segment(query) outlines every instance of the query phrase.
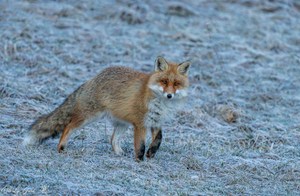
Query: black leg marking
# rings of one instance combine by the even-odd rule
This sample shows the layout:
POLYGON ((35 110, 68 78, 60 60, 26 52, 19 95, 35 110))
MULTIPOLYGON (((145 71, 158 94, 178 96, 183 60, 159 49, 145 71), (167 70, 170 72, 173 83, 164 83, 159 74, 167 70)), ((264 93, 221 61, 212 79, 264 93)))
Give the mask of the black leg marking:
POLYGON ((145 142, 143 141, 142 140, 139 151, 137 154, 137 161, 143 161, 144 160, 145 148, 145 142))
POLYGON ((160 129, 156 136, 154 141, 151 144, 146 154, 147 158, 153 158, 155 154, 159 148, 162 140, 162 132, 160 129))
POLYGON ((62 153, 64 151, 65 147, 63 144, 61 147, 60 145, 59 152, 60 153, 62 153))

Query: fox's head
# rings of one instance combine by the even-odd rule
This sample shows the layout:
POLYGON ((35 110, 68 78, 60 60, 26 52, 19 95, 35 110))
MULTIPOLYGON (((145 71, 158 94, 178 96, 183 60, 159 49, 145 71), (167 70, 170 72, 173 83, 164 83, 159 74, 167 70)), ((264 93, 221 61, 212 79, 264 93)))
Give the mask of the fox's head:
POLYGON ((187 88, 189 84, 188 77, 188 71, 191 64, 188 62, 179 63, 179 64, 168 62, 162 57, 158 56, 155 62, 155 70, 151 77, 150 78, 148 85, 155 95, 163 97, 169 100, 178 99, 182 98, 187 96, 187 88))

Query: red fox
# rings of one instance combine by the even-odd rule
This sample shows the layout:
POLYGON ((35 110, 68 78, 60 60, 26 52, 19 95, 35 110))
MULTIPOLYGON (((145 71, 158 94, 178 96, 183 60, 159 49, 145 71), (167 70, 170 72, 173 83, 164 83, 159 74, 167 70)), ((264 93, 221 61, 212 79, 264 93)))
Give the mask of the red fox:
POLYGON ((187 95, 187 87, 189 86, 188 75, 188 71, 190 67, 190 62, 184 62, 179 64, 168 62, 162 57, 156 57, 154 72, 148 74, 136 71, 130 68, 124 67, 110 67, 105 69, 98 75, 81 86, 65 99, 63 103, 51 113, 40 117, 31 125, 29 133, 23 142, 26 144, 32 144, 41 143, 47 139, 62 134, 57 148, 59 152, 63 151, 67 143, 67 140, 71 132, 87 123, 96 117, 107 115, 111 117, 114 129, 111 139, 112 147, 116 154, 122 154, 123 151, 120 145, 120 138, 130 124, 134 129, 134 147, 136 160, 140 161, 144 159, 145 147, 146 129, 151 129, 152 137, 152 141, 146 153, 147 158, 152 158, 160 147, 162 136, 161 126, 165 119, 169 117, 177 106, 187 95))

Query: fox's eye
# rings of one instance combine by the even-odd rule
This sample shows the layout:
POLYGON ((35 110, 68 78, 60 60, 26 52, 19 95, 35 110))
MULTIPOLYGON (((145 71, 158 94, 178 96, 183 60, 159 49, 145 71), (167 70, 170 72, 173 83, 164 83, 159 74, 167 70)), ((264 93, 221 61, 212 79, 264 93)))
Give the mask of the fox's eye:
POLYGON ((179 86, 181 84, 178 82, 174 82, 174 86, 179 86))
POLYGON ((165 80, 160 81, 165 85, 169 84, 168 83, 168 82, 169 81, 165 80))

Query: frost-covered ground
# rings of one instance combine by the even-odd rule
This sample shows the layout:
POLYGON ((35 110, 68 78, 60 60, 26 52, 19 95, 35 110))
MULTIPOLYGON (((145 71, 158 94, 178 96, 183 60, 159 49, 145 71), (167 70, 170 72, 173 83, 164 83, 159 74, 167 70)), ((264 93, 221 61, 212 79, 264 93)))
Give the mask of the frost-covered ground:
POLYGON ((0 190, 0 194, 47 194, 144 195, 183 195, 187 194, 216 195, 228 194, 251 195, 300 195, 300 5, 299 0, 273 1, 247 0, 215 1, 208 0, 164 1, 78 1, 74 0, 58 1, 46 1, 30 0, 24 1, 0 0, 0 190), (50 112, 63 101, 65 97, 85 81, 94 76, 105 67, 113 65, 123 65, 150 72, 157 54, 174 61, 192 60, 190 76, 191 84, 188 105, 177 113, 176 119, 164 127, 162 146, 154 159, 138 163, 134 161, 132 129, 127 131, 123 144, 127 155, 119 157, 113 153, 108 140, 112 131, 110 123, 104 120, 83 127, 71 137, 65 153, 59 155, 56 150, 57 140, 50 140, 37 148, 24 148, 21 142, 30 125, 38 116, 50 112))

